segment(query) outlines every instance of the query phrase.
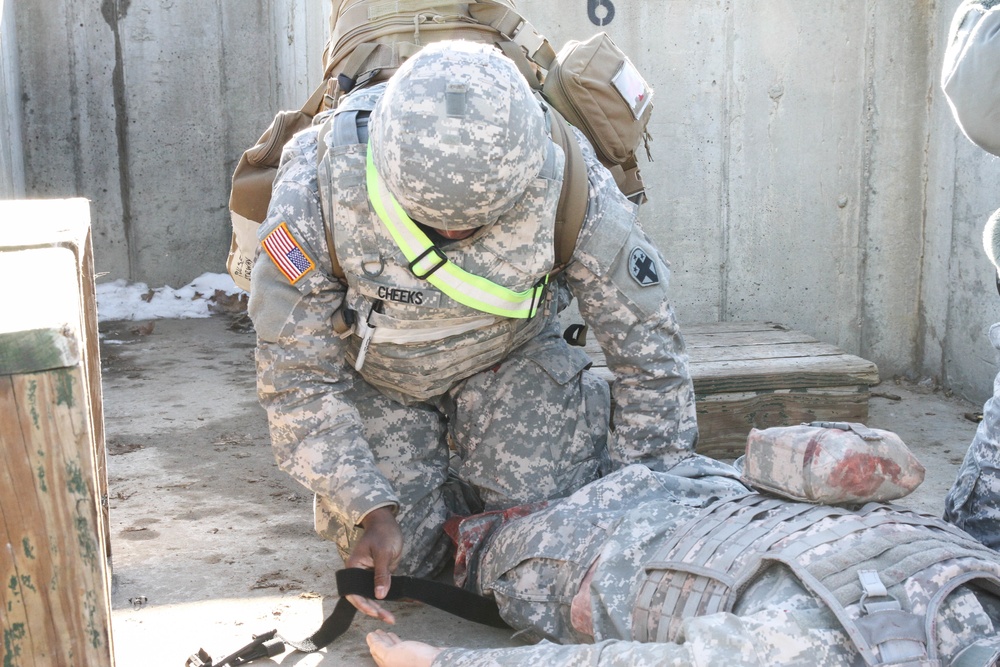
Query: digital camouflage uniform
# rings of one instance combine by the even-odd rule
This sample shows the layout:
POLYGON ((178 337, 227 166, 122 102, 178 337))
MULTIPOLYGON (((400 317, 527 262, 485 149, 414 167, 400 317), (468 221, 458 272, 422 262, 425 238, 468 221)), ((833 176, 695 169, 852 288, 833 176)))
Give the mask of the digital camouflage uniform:
MULTIPOLYGON (((497 317, 460 303, 406 269, 408 263, 370 203, 363 137, 350 141, 335 118, 371 109, 372 148, 431 135, 425 160, 375 150, 376 174, 403 203, 440 229, 461 228, 465 219, 480 221, 452 195, 465 188, 470 197, 495 197, 487 203, 499 218, 465 240, 440 244, 451 264, 515 291, 538 286, 553 267, 554 214, 563 170, 562 150, 543 135, 539 149, 516 163, 533 165, 522 197, 502 198, 494 175, 476 173, 471 180, 452 168, 476 156, 448 154, 482 126, 462 123, 463 114, 478 115, 488 100, 502 105, 528 90, 516 69, 482 46, 461 46, 476 71, 489 66, 507 88, 498 96, 467 76, 449 80, 448 44, 425 46, 387 83, 351 93, 327 119, 323 161, 317 170, 319 124, 299 134, 285 146, 267 217, 258 234, 266 251, 254 266, 249 310, 257 333, 258 391, 268 415, 277 464, 316 494, 316 530, 336 543, 345 559, 361 534, 359 523, 374 508, 394 506, 406 542, 399 572, 426 576, 444 564, 450 544, 441 529, 451 512, 469 513, 464 501, 489 509, 563 496, 595 478, 601 469, 639 462, 662 470, 692 454, 697 434, 693 390, 682 339, 667 295, 668 265, 636 222, 636 207, 620 194, 611 176, 578 132, 589 174, 589 207, 571 262, 545 287, 537 316, 525 319, 497 317), (556 325, 556 315, 573 296, 615 375, 613 432, 608 385, 586 369, 591 362, 579 348, 568 347, 556 325), (359 324, 343 338, 336 334, 331 321, 344 302, 358 313, 359 324), (347 275, 347 287, 334 277, 323 219, 324 209, 331 219, 338 259, 347 275), (448 102, 448 122, 437 125, 426 103, 432 92, 448 102), (433 74, 404 86, 402 76, 419 65, 433 74), (399 181, 432 184, 425 190, 401 191, 399 181), (454 87, 424 90, 435 77, 454 87), (411 124, 402 138, 390 136, 397 124, 411 124), (375 332, 362 354, 368 323, 375 332)), ((473 136, 473 142, 511 141, 503 127, 493 127, 494 136, 473 136)), ((537 105, 532 118, 517 119, 516 127, 545 121, 537 105)), ((518 167, 496 162, 497 170, 518 167)))
POLYGON ((503 617, 529 641, 544 640, 535 646, 484 650, 448 648, 433 663, 440 667, 484 667, 513 665, 661 666, 844 666, 865 664, 834 611, 852 619, 867 609, 874 649, 870 665, 893 655, 896 665, 988 665, 1000 652, 1000 578, 1000 557, 968 536, 939 520, 874 502, 858 510, 800 503, 746 490, 731 467, 696 455, 666 472, 655 472, 639 465, 626 467, 535 513, 487 528, 473 523, 479 541, 463 543, 470 581, 466 584, 496 598, 503 617), (860 586, 859 570, 874 568, 887 591, 860 586), (911 637, 926 637, 927 627, 932 627, 931 651, 911 637), (938 606, 931 625, 924 625, 923 610, 938 606), (824 586, 835 594, 824 603, 814 592, 824 586), (709 582, 707 575, 720 570, 729 574, 709 582), (967 663, 952 662, 964 650, 967 663))
MULTIPOLYGON (((1000 8, 998 0, 965 1, 959 8, 953 21, 943 69, 942 85, 960 127, 970 140, 995 155, 1000 155, 1000 8)), ((1000 548, 1000 373, 994 382, 994 394, 985 404, 981 421, 945 503, 945 518, 994 549, 1000 548)), ((1000 268, 1000 211, 996 211, 986 225, 983 239, 986 252, 995 265, 1000 268)), ((991 326, 989 337, 994 347, 1000 350, 1000 323, 991 326)))

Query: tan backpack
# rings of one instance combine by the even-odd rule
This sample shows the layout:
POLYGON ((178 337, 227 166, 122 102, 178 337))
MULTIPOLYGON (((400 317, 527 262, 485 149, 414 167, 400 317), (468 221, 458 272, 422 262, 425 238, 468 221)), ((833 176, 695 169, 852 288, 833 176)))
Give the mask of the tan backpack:
MULTIPOLYGON (((565 121, 579 128, 593 144, 601 162, 611 170, 621 190, 637 204, 646 199, 634 153, 640 142, 647 142, 652 91, 625 56, 603 32, 583 42, 570 42, 557 54, 548 41, 518 13, 512 0, 474 0, 454 4, 435 0, 334 0, 340 4, 332 15, 330 37, 323 55, 324 81, 298 111, 280 111, 256 144, 243 154, 234 173, 230 202, 233 232, 227 268, 239 288, 250 290, 250 274, 258 246, 256 231, 265 218, 283 146, 297 132, 310 126, 319 112, 336 107, 341 97, 355 88, 387 80, 405 60, 427 43, 448 39, 464 39, 494 44, 513 60, 530 85, 559 113, 553 114, 552 137, 566 152, 565 176, 557 214, 556 264, 558 270, 570 259, 587 207, 589 185, 582 152, 565 121)), ((342 277, 331 245, 335 274, 342 277)))

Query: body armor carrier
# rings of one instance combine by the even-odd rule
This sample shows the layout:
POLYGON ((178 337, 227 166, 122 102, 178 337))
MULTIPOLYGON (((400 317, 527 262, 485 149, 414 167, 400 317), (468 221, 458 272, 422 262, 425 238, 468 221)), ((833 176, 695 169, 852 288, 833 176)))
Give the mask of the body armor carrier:
POLYGON ((632 618, 634 640, 650 642, 670 642, 679 639, 684 618, 732 610, 742 594, 767 569, 777 564, 788 567, 807 590, 818 598, 834 613, 867 665, 939 666, 934 619, 943 600, 960 585, 971 583, 1000 595, 1000 569, 995 554, 963 532, 935 518, 873 502, 856 511, 838 507, 791 502, 759 493, 716 502, 679 530, 646 564, 646 577, 640 587, 632 618))
MULTIPOLYGON (((401 401, 425 400, 444 393, 461 380, 499 363, 515 348, 556 324, 557 304, 553 287, 537 290, 538 305, 532 309, 533 317, 513 318, 495 315, 456 301, 426 280, 427 267, 421 266, 416 274, 386 225, 373 210, 366 181, 367 134, 364 123, 369 109, 339 108, 320 137, 325 149, 318 168, 325 223, 330 227, 328 237, 348 282, 344 306, 354 312, 347 348, 347 358, 367 381, 401 401)), ((446 260, 469 274, 516 292, 530 291, 545 282, 554 265, 555 215, 562 183, 563 157, 561 149, 551 143, 543 168, 518 204, 498 221, 465 240, 454 242, 439 250, 446 260)))

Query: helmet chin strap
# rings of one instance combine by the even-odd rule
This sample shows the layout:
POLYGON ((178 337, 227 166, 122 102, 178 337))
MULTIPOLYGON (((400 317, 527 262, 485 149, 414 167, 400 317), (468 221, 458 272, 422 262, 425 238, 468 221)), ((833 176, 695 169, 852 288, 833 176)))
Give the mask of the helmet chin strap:
POLYGON ((438 234, 449 240, 462 240, 470 237, 480 230, 482 228, 480 227, 470 229, 454 230, 436 230, 438 234))
POLYGON ((430 240, 436 244, 440 244, 445 245, 451 242, 468 239, 477 234, 488 226, 484 226, 467 229, 448 230, 444 229, 440 229, 415 219, 413 222, 427 235, 430 240))

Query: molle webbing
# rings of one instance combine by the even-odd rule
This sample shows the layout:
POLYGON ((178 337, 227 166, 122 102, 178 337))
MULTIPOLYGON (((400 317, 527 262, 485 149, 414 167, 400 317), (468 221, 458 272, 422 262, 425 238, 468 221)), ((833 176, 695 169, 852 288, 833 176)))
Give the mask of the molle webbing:
MULTIPOLYGON (((325 79, 337 79, 340 84, 333 98, 349 91, 352 86, 387 80, 404 61, 429 43, 446 39, 459 39, 487 43, 512 43, 519 51, 518 57, 546 70, 550 67, 556 56, 553 46, 517 11, 511 0, 471 0, 467 2, 447 2, 440 0, 393 0, 385 2, 373 2, 366 0, 341 0, 331 16, 331 35, 323 55, 325 79)), ((536 89, 539 85, 538 74, 532 71, 529 80, 536 89)))
MULTIPOLYGON (((459 343, 451 346, 429 345, 417 347, 419 354, 409 351, 411 346, 399 345, 382 346, 373 344, 369 349, 362 371, 366 381, 388 392, 403 391, 407 396, 422 401, 444 393, 462 379, 489 368, 505 359, 513 349, 539 334, 550 322, 556 311, 551 304, 551 291, 546 294, 542 314, 530 320, 499 320, 493 325, 485 328, 478 334, 464 335, 459 343)), ((356 364, 361 341, 355 335, 347 340, 346 358, 350 364, 356 364)))
POLYGON ((849 551, 834 550, 809 562, 807 572, 833 594, 839 604, 846 606, 860 600, 862 587, 856 575, 857 565, 877 560, 886 564, 878 569, 881 581, 888 589, 903 582, 915 573, 942 561, 963 556, 974 555, 990 558, 992 554, 969 536, 950 525, 897 508, 873 503, 865 506, 858 513, 861 521, 836 526, 783 549, 774 557, 782 562, 800 563, 808 551, 813 551, 826 544, 834 544, 852 534, 869 530, 883 524, 905 524, 922 526, 930 530, 926 536, 901 543, 874 531, 849 551))
MULTIPOLYGON (((930 662, 919 660, 908 664, 935 664, 936 648, 933 619, 942 600, 960 584, 970 582, 1000 592, 1000 571, 993 553, 962 532, 939 520, 895 507, 872 503, 856 511, 830 506, 793 503, 758 493, 714 503, 681 529, 651 559, 633 611, 633 638, 640 641, 670 642, 679 639, 684 618, 731 610, 743 591, 767 568, 777 563, 786 565, 809 591, 821 600, 837 617, 868 665, 888 664, 876 656, 875 650, 884 640, 882 620, 890 615, 910 631, 898 636, 925 648, 930 662), (858 571, 873 570, 888 590, 940 562, 968 558, 968 572, 952 582, 945 582, 929 607, 926 618, 908 613, 906 601, 884 616, 858 605, 864 593, 858 571), (907 533, 916 539, 895 540, 882 534, 899 525, 922 527, 920 533, 907 533), (822 520, 826 527, 819 531, 810 530, 822 520)), ((896 603, 890 595, 884 599, 896 603)))
POLYGON ((735 501, 723 501, 711 506, 674 535, 646 566, 648 576, 640 589, 633 614, 633 637, 640 641, 673 642, 679 637, 682 622, 685 617, 704 615, 729 610, 735 600, 735 589, 743 573, 759 565, 761 551, 766 551, 777 541, 810 526, 823 517, 845 512, 834 507, 792 503, 760 494, 752 494, 735 501))

